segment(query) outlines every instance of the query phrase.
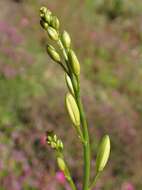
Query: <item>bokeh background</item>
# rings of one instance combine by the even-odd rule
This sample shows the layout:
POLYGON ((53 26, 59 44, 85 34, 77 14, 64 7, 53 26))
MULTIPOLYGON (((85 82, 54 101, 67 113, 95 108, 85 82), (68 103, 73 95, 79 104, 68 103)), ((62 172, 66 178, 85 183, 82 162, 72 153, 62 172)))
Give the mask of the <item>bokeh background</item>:
POLYGON ((94 169, 97 146, 100 139, 106 133, 110 134, 112 146, 111 158, 101 178, 98 182, 96 190, 142 190, 142 51, 142 0, 137 0, 133 1, 129 0, 46 0, 0 0, 0 112, 0 190, 42 190, 69 189, 57 167, 55 158, 53 153, 44 142, 44 135, 47 130, 52 129, 60 136, 65 143, 65 155, 69 164, 75 181, 79 188, 82 177, 82 148, 71 125, 64 107, 64 96, 67 89, 64 79, 63 73, 59 66, 52 62, 48 57, 45 51, 45 45, 48 39, 46 34, 41 28, 39 24, 39 9, 42 5, 46 5, 60 18, 62 30, 66 29, 71 35, 74 48, 79 58, 81 65, 81 74, 82 96, 87 115, 89 122, 89 129, 91 136, 92 164, 91 169, 93 178, 95 169, 94 169))

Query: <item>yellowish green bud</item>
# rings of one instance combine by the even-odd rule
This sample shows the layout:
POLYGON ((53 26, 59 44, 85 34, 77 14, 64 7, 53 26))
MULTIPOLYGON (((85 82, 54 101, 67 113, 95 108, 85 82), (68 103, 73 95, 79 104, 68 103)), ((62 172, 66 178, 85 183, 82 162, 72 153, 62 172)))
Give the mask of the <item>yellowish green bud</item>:
POLYGON ((61 36, 61 40, 63 44, 66 49, 70 48, 71 44, 71 39, 69 34, 67 33, 69 32, 64 31, 61 36))
POLYGON ((108 135, 105 135, 102 139, 100 144, 99 147, 99 148, 96 160, 96 169, 97 173, 101 172, 101 170, 102 172, 107 163, 109 158, 110 152, 110 139, 108 135))
POLYGON ((80 125, 80 115, 78 107, 76 102, 75 99, 72 94, 68 93, 67 94, 65 100, 66 107, 71 120, 72 120, 73 124, 77 127, 81 126, 80 125))
POLYGON ((61 157, 57 157, 57 163, 60 170, 64 172, 66 169, 66 165, 64 161, 61 157))
POLYGON ((57 30, 59 30, 60 24, 59 20, 56 16, 52 16, 51 23, 50 23, 53 28, 57 30))
POLYGON ((80 73, 80 65, 77 57, 73 50, 70 49, 68 53, 68 58, 71 65, 72 70, 74 74, 78 76, 80 73))
POLYGON ((60 56, 57 52, 53 46, 49 45, 47 45, 46 49, 48 54, 51 58, 52 59, 56 62, 59 62, 57 63, 61 62, 61 60, 60 56))
POLYGON ((41 18, 40 23, 41 27, 46 30, 48 29, 48 23, 47 23, 43 20, 41 18))
POLYGON ((57 31, 52 27, 48 27, 48 31, 47 29, 49 37, 53 40, 56 41, 59 39, 59 36, 57 31))
POLYGON ((51 11, 47 10, 44 16, 44 20, 49 24, 50 24, 52 19, 52 15, 51 11))
POLYGON ((65 74, 65 78, 67 86, 71 94, 74 95, 74 91, 71 79, 68 75, 69 74, 65 74))
POLYGON ((42 14, 46 14, 47 10, 47 7, 44 6, 40 8, 40 13, 42 14))

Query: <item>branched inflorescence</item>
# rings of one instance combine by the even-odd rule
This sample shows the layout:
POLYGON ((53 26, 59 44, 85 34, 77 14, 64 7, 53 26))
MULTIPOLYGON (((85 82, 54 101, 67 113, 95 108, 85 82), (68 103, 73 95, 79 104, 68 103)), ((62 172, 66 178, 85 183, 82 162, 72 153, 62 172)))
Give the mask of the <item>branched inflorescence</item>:
MULTIPOLYGON (((45 7, 41 7, 40 12, 40 23, 42 27, 47 33, 49 37, 58 47, 59 51, 51 44, 47 44, 46 47, 47 52, 51 59, 60 65, 63 70, 65 74, 65 80, 68 88, 68 92, 65 97, 65 104, 67 112, 71 121, 82 144, 83 148, 83 159, 84 163, 83 170, 83 184, 82 190, 91 190, 96 184, 97 180, 104 168, 108 160, 110 153, 110 140, 108 135, 105 135, 102 139, 98 148, 97 156, 96 161, 96 171, 94 179, 91 183, 90 180, 90 161, 91 163, 90 154, 90 146, 88 128, 88 124, 85 115, 84 110, 81 99, 80 92, 80 64, 78 59, 72 47, 70 35, 66 31, 60 32, 60 24, 59 20, 56 16, 52 14, 52 12, 45 7)), ((60 169, 64 174, 72 189, 73 190, 78 190, 72 178, 68 167, 64 157, 63 150, 64 148, 63 143, 57 136, 57 135, 52 132, 47 132, 47 142, 50 147, 55 150, 57 159, 57 163, 60 169)))

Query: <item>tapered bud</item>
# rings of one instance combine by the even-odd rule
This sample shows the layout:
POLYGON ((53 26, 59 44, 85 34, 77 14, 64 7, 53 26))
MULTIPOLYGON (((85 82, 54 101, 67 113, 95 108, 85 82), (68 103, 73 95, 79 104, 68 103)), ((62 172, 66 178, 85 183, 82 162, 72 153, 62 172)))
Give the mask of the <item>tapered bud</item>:
POLYGON ((57 52, 53 46, 49 45, 47 45, 46 48, 48 54, 51 58, 52 59, 56 62, 58 62, 58 64, 61 60, 60 56, 57 52))
POLYGON ((96 160, 96 171, 97 173, 103 171, 104 168, 108 161, 110 153, 110 139, 108 135, 105 135, 102 139, 100 144, 99 147, 99 148, 96 160))
POLYGON ((50 23, 53 28, 57 30, 59 30, 60 25, 59 20, 56 16, 52 16, 51 23, 50 23))
POLYGON ((80 65, 77 57, 73 50, 70 49, 68 53, 68 58, 71 65, 72 70, 74 74, 78 76, 80 73, 80 65))
POLYGON ((52 27, 48 27, 48 31, 47 29, 49 37, 53 40, 56 41, 59 39, 59 36, 57 31, 52 27))
POLYGON ((67 33, 69 32, 64 31, 61 36, 61 40, 63 44, 66 49, 70 48, 71 44, 71 39, 69 34, 67 33))
POLYGON ((44 15, 44 19, 49 25, 51 22, 52 18, 52 14, 50 10, 47 10, 45 14, 44 15))
POLYGON ((68 75, 69 74, 65 74, 65 78, 67 86, 71 94, 74 95, 74 91, 71 79, 68 75))
POLYGON ((66 165, 64 161, 61 157, 57 157, 57 163, 60 170, 64 172, 66 169, 66 165))
POLYGON ((80 126, 80 115, 78 107, 76 102, 73 96, 71 95, 73 94, 67 93, 65 100, 67 110, 70 117, 70 118, 75 126, 78 127, 80 126))
POLYGON ((43 20, 41 18, 40 23, 41 27, 46 30, 48 29, 48 23, 47 23, 43 20))

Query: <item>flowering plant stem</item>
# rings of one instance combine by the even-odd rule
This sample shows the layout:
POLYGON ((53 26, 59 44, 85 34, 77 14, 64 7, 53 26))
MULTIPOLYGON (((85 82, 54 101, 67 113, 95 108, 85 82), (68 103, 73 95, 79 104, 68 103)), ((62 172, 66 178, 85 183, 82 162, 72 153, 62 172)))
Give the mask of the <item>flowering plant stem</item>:
MULTIPOLYGON (((100 146, 98 150, 96 161, 96 176, 91 184, 90 181, 90 161, 91 163, 90 154, 90 142, 89 138, 88 125, 85 114, 81 98, 80 85, 80 64, 76 55, 71 46, 71 39, 69 35, 66 31, 60 34, 60 24, 58 18, 52 14, 52 12, 45 7, 40 8, 40 19, 41 17, 40 23, 42 27, 48 34, 48 35, 52 41, 56 42, 56 45, 59 47, 60 51, 59 53, 52 45, 47 44, 47 53, 54 61, 60 65, 65 73, 65 77, 69 93, 68 91, 65 98, 65 103, 67 110, 68 114, 77 133, 82 143, 83 147, 83 186, 82 190, 91 190, 96 184, 96 182, 100 173, 104 168, 108 160, 110 152, 110 140, 108 135, 105 135, 102 140, 100 146)), ((61 140, 57 136, 57 135, 52 132, 48 132, 47 137, 47 141, 50 146, 58 152, 57 159, 57 163, 59 168, 64 174, 68 182, 73 190, 78 190, 72 178, 68 167, 66 163, 64 158, 63 151, 64 146, 61 140)))
MULTIPOLYGON (((76 102, 78 106, 79 109, 81 122, 83 135, 84 139, 83 144, 83 149, 84 165, 84 169, 83 175, 84 173, 83 180, 83 190, 88 190, 89 185, 90 171, 90 145, 88 129, 87 121, 85 115, 82 102, 81 100, 80 89, 80 81, 78 76, 77 75, 75 79, 71 71, 69 73, 73 86, 73 90, 74 88, 76 102), (78 89, 76 89, 76 82, 77 80, 77 83, 78 89), (76 81, 75 80, 76 78, 76 81)), ((63 45, 61 41, 59 41, 60 48, 61 48, 65 56, 66 57, 67 57, 67 53, 66 50, 63 45)), ((69 67, 69 63, 68 60, 66 60, 66 63, 69 67)))

